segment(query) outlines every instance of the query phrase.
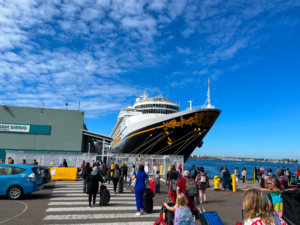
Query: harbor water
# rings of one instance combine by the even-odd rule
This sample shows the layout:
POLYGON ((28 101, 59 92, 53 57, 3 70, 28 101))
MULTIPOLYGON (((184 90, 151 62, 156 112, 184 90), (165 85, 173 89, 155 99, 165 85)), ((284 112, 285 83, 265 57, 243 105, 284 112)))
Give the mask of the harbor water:
POLYGON ((234 172, 235 167, 238 167, 238 173, 242 174, 241 173, 241 169, 245 166, 247 173, 247 178, 253 178, 253 166, 256 166, 257 170, 261 165, 266 171, 270 168, 272 169, 273 173, 277 171, 276 170, 278 166, 279 166, 281 170, 284 165, 286 169, 289 168, 292 174, 295 175, 296 167, 300 167, 300 164, 294 163, 279 163, 267 162, 245 161, 236 161, 216 160, 212 160, 192 159, 188 159, 185 164, 184 167, 185 170, 190 170, 194 164, 197 167, 204 167, 205 173, 206 171, 209 177, 213 177, 216 175, 220 176, 220 170, 222 166, 223 166, 227 167, 230 173, 233 174, 234 172))

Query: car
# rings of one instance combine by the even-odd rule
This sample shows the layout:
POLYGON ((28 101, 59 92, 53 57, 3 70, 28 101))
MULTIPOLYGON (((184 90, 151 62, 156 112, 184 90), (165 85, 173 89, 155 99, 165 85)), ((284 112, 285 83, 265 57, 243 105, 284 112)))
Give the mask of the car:
POLYGON ((49 183, 51 180, 50 169, 48 167, 40 166, 40 171, 41 169, 44 184, 49 183))
POLYGON ((43 178, 41 173, 40 166, 33 165, 19 164, 0 164, 0 195, 7 195, 7 197, 13 200, 19 199, 24 195, 32 193, 43 189, 44 184, 43 182, 43 178))

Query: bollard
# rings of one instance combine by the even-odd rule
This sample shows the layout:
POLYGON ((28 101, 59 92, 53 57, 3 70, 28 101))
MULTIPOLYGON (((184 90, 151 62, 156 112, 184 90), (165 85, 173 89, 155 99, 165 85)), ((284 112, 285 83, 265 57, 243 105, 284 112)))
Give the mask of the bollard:
POLYGON ((234 173, 232 176, 232 188, 233 192, 236 192, 236 177, 234 173))
MULTIPOLYGON (((112 164, 111 167, 112 170, 114 168, 114 164, 112 164)), ((113 172, 111 172, 111 179, 113 175, 113 172)))
POLYGON ((213 184, 215 184, 214 189, 215 191, 219 191, 219 184, 220 180, 217 175, 216 177, 215 175, 214 180, 215 183, 213 184))
POLYGON ((254 170, 254 185, 256 185, 256 175, 254 170))
POLYGON ((245 185, 247 182, 246 183, 247 178, 246 180, 247 177, 246 174, 246 169, 245 172, 245 185))
POLYGON ((168 171, 172 170, 171 169, 170 165, 168 168, 168 171))
POLYGON ((160 175, 163 175, 163 165, 160 165, 160 175))

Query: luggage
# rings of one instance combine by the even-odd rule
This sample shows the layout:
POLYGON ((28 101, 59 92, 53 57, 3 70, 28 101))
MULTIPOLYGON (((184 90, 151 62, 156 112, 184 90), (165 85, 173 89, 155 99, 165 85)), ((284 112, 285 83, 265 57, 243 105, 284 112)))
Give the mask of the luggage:
POLYGON ((150 188, 146 188, 145 195, 146 195, 152 198, 156 195, 154 193, 150 188))
POLYGON ((108 204, 110 200, 110 194, 106 187, 107 186, 101 185, 100 188, 100 201, 99 205, 102 206, 104 206, 108 204))
POLYGON ((194 206, 193 205, 192 213, 193 217, 194 215, 197 221, 199 214, 199 213, 196 207, 194 206))
POLYGON ((282 219, 288 223, 286 224, 293 225, 299 225, 300 223, 300 191, 296 189, 294 190, 289 190, 282 192, 283 210, 283 212, 282 219))
POLYGON ((200 202, 201 208, 198 204, 197 207, 197 208, 199 212, 199 219, 202 225, 224 225, 222 221, 218 215, 217 212, 213 211, 209 212, 205 212, 205 210, 201 203, 200 202), (202 206, 202 211, 201 209, 202 206))
POLYGON ((118 193, 123 193, 124 187, 124 181, 123 176, 121 176, 118 183, 118 193))
POLYGON ((291 178, 291 185, 297 185, 297 179, 295 178, 291 178))
POLYGON ((265 179, 263 178, 261 178, 261 188, 265 188, 265 179))
POLYGON ((282 179, 280 181, 280 185, 284 187, 284 189, 287 189, 288 187, 288 182, 286 180, 282 179))
MULTIPOLYGON (((162 206, 161 213, 164 213, 165 215, 166 224, 169 225, 173 225, 174 223, 174 219, 175 213, 172 211, 167 210, 165 206, 162 206)), ((173 207, 175 206, 175 203, 168 203, 167 202, 168 206, 173 207)))
POLYGON ((154 192, 156 191, 154 190, 155 184, 155 180, 151 179, 153 180, 150 180, 150 189, 154 192))
POLYGON ((153 209, 153 198, 147 195, 144 195, 143 198, 143 210, 147 213, 152 213, 153 209))
POLYGON ((157 221, 152 224, 154 225, 168 225, 166 220, 165 217, 165 213, 163 210, 160 214, 160 216, 157 221))

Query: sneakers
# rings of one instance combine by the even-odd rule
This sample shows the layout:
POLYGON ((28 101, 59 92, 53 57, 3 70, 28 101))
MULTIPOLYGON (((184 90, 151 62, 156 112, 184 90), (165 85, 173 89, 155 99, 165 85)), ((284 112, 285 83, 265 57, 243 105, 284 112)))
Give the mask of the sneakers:
POLYGON ((87 207, 92 208, 92 206, 90 205, 87 207))
POLYGON ((141 214, 142 213, 138 212, 137 211, 136 216, 141 216, 141 214))

